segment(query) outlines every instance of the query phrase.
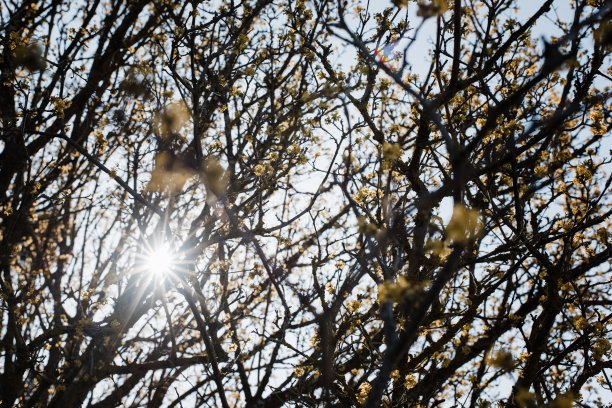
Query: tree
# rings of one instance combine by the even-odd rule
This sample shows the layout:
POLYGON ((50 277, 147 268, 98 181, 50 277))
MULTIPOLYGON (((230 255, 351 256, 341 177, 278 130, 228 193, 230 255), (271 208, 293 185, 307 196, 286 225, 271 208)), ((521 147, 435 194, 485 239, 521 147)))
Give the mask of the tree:
POLYGON ((612 2, 598 0, 540 1, 532 14, 521 12, 513 0, 403 1, 374 12, 369 2, 243 0, 230 2, 113 0, 76 3, 50 0, 1 5, 1 29, 0 278, 1 406, 260 406, 489 406, 497 402, 511 407, 594 405, 611 385, 606 370, 610 370, 610 223, 609 94, 612 2), (544 27, 551 33, 540 40, 534 33, 544 27))

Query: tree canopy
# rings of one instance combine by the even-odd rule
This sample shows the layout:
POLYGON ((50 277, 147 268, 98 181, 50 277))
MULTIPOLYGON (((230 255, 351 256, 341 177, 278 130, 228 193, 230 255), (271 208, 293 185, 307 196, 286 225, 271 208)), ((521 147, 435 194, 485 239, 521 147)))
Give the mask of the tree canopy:
POLYGON ((282 407, 371 407, 488 406, 533 407, 602 406, 611 400, 612 303, 610 166, 612 2, 607 0, 399 0, 388 4, 359 0, 190 0, 1 1, 0 8, 0 407, 282 407))

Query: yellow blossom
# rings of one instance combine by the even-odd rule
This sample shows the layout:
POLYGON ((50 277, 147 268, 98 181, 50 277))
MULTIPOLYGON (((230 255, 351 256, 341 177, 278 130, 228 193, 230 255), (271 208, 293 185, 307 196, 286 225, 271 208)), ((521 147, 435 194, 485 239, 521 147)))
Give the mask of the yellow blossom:
POLYGON ((587 320, 582 316, 581 316, 577 318, 576 318, 574 322, 575 325, 577 330, 582 330, 587 328, 588 326, 589 325, 587 320))
POLYGON ((53 105, 53 110, 56 115, 61 118, 65 117, 64 116, 64 111, 70 107, 71 105, 71 101, 69 100, 57 97, 51 97, 51 101, 53 105))
POLYGON ((401 147, 399 144, 389 143, 383 143, 382 150, 382 155, 384 160, 391 162, 396 160, 400 158, 403 152, 401 147))
POLYGON ((387 301, 400 302, 406 300, 413 299, 424 290, 424 286, 428 283, 427 281, 415 282, 409 282, 405 277, 401 276, 395 281, 385 281, 378 286, 378 301, 383 302, 387 301))
POLYGON ((495 356, 489 359, 490 364, 498 368, 506 370, 511 370, 515 368, 515 363, 511 352, 505 351, 498 351, 495 356))
POLYGON ((519 408, 525 408, 535 406, 536 400, 536 396, 527 389, 523 388, 519 389, 514 398, 514 402, 518 405, 519 408))
POLYGON ((265 173, 266 168, 264 165, 258 164, 256 165, 255 165, 253 170, 255 175, 259 177, 263 176, 265 173))
POLYGON ((418 2, 418 7, 417 15, 426 18, 431 17, 436 15, 440 15, 449 9, 448 0, 431 0, 430 2, 420 1, 418 2))
POLYGON ((355 299, 347 302, 346 306, 349 311, 353 312, 353 313, 357 311, 361 305, 361 301, 355 299))
POLYGON ((293 144, 288 147, 287 151, 290 155, 294 155, 300 152, 301 149, 300 148, 297 144, 293 144))
POLYGON ((468 208, 462 204, 456 204, 454 207, 453 215, 446 229, 447 236, 452 242, 465 243, 475 238, 479 234, 481 227, 480 216, 478 211, 468 208))
POLYGON ((579 179, 587 181, 591 180, 592 176, 591 172, 587 167, 583 165, 579 165, 576 169, 576 174, 579 179))
POLYGON ((365 403, 367 399, 368 395, 372 388, 371 384, 368 381, 361 383, 358 389, 356 396, 357 401, 361 404, 365 403))
POLYGON ((410 389, 414 387, 417 383, 415 375, 411 374, 407 374, 404 379, 404 385, 406 389, 410 389))
POLYGON ((609 340, 602 338, 596 341, 593 346, 593 356, 598 360, 602 360, 603 356, 607 354, 610 350, 612 346, 609 340))

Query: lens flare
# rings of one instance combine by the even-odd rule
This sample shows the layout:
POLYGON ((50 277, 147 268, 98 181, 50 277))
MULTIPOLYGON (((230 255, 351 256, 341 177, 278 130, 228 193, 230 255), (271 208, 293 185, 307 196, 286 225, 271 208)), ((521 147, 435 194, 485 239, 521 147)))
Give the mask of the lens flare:
POLYGON ((149 271, 151 274, 159 277, 164 276, 171 272, 176 262, 175 254, 169 244, 160 244, 153 247, 149 250, 145 257, 145 266, 144 264, 145 271, 149 271))

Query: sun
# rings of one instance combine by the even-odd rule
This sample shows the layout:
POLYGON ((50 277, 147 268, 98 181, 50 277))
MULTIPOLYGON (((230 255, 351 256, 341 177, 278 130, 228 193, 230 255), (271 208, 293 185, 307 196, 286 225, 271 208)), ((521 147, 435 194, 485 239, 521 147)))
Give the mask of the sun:
POLYGON ((157 277, 165 276, 171 272, 176 263, 176 257, 170 245, 166 243, 164 243, 151 247, 145 257, 144 267, 146 271, 157 277))

